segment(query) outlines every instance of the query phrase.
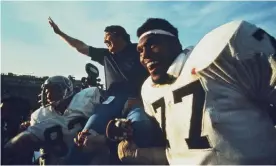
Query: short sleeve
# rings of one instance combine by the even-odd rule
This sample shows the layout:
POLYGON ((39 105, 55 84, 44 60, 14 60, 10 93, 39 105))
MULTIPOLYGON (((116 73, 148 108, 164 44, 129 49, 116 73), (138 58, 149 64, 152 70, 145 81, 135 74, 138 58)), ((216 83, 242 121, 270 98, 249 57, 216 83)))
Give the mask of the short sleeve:
POLYGON ((108 50, 104 48, 97 48, 90 46, 89 45, 89 49, 88 56, 91 57, 91 60, 95 61, 101 64, 102 65, 103 65, 104 57, 108 55, 109 54, 110 54, 108 50))

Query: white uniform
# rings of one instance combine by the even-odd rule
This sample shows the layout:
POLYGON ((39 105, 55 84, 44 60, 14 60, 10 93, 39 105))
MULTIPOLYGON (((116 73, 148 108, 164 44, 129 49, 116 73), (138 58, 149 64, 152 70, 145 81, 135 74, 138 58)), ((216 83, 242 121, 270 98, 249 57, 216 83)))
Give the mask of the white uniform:
POLYGON ((28 131, 35 135, 38 138, 45 143, 44 148, 46 148, 49 153, 57 158, 65 157, 68 153, 69 149, 74 143, 73 139, 77 134, 83 128, 86 123, 87 119, 93 114, 94 110, 95 104, 100 104, 100 100, 101 96, 99 89, 94 87, 90 87, 92 88, 87 88, 81 91, 74 96, 71 102, 66 110, 63 115, 59 114, 50 107, 43 108, 43 106, 31 114, 31 125, 28 129, 28 131))
MULTIPOLYGON (((156 118, 168 141, 166 154, 170 164, 234 164, 276 164, 276 130, 272 121, 265 109, 260 107, 261 103, 266 104, 275 104, 276 100, 275 79, 275 74, 276 68, 268 61, 270 53, 275 53, 275 50, 268 35, 253 25, 243 21, 235 21, 224 25, 210 32, 199 42, 190 55, 180 54, 168 70, 168 74, 174 75, 177 79, 174 83, 165 85, 154 85, 150 77, 144 83, 142 89, 142 96, 144 103, 146 112, 150 115, 156 118), (198 74, 192 74, 194 67, 198 74), (261 57, 254 54, 262 52, 261 57)), ((274 61, 270 57, 270 62, 274 61)))

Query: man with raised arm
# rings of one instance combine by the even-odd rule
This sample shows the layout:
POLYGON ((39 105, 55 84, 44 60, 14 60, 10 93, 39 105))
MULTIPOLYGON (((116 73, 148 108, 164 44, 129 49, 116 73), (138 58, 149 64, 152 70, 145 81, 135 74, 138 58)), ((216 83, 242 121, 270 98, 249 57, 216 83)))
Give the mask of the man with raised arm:
POLYGON ((148 74, 139 61, 139 55, 136 49, 137 44, 131 43, 129 35, 123 27, 116 25, 107 26, 104 31, 104 42, 107 46, 107 49, 103 48, 97 48, 90 46, 79 40, 75 38, 71 37, 62 31, 60 29, 50 17, 49 22, 54 31, 58 35, 79 52, 90 57, 92 60, 97 62, 104 66, 105 70, 106 89, 112 94, 117 93, 122 93, 122 91, 126 91, 129 95, 129 97, 140 97, 140 92, 142 84, 145 80, 147 78, 148 74))
MULTIPOLYGON (((103 65, 105 69, 106 91, 106 95, 115 97, 113 103, 107 106, 99 106, 95 112, 88 121, 83 131, 79 135, 78 139, 84 137, 92 142, 94 137, 88 136, 90 130, 94 131, 103 136, 101 142, 106 142, 106 138, 104 136, 106 127, 109 121, 115 118, 120 118, 125 117, 130 120, 135 121, 147 121, 146 126, 144 125, 139 126, 138 128, 147 128, 146 133, 151 131, 151 125, 152 125, 144 111, 142 104, 131 106, 127 110, 122 116, 122 110, 126 103, 142 103, 140 99, 141 86, 149 74, 147 72, 143 66, 141 65, 139 55, 136 49, 137 44, 131 43, 129 35, 123 27, 116 25, 107 26, 105 29, 104 42, 107 46, 107 49, 103 48, 97 48, 90 46, 79 40, 71 37, 61 31, 51 18, 49 18, 49 22, 55 33, 56 33, 79 52, 88 56, 93 60, 103 65)), ((92 159, 91 156, 83 157, 85 155, 77 148, 71 151, 71 157, 68 157, 69 161, 65 164, 88 164, 88 161, 83 158, 92 159)), ((151 144, 151 134, 144 134, 150 137, 145 138, 139 140, 144 146, 151 144)), ((83 142, 78 140, 77 141, 79 147, 83 147, 79 142, 83 142)), ((93 148, 93 145, 89 146, 93 148)))

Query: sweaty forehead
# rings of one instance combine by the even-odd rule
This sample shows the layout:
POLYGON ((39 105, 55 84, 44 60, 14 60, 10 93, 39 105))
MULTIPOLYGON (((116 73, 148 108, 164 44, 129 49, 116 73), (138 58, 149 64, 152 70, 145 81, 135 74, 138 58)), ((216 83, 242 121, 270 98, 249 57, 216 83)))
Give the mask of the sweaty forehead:
POLYGON ((157 35, 147 35, 143 37, 138 41, 138 43, 137 47, 143 47, 147 42, 149 40, 155 37, 157 35))
POLYGON ((147 35, 141 38, 138 43, 137 47, 142 47, 148 44, 159 44, 164 42, 166 36, 164 35, 154 34, 151 34, 147 35))

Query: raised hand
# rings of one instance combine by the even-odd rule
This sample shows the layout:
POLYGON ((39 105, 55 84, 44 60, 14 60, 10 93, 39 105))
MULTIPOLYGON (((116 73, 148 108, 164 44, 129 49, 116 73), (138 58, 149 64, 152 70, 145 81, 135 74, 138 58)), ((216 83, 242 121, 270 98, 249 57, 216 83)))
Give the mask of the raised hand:
POLYGON ((48 19, 48 21, 49 23, 53 29, 56 34, 60 34, 61 32, 61 30, 59 28, 51 18, 50 16, 48 19))

